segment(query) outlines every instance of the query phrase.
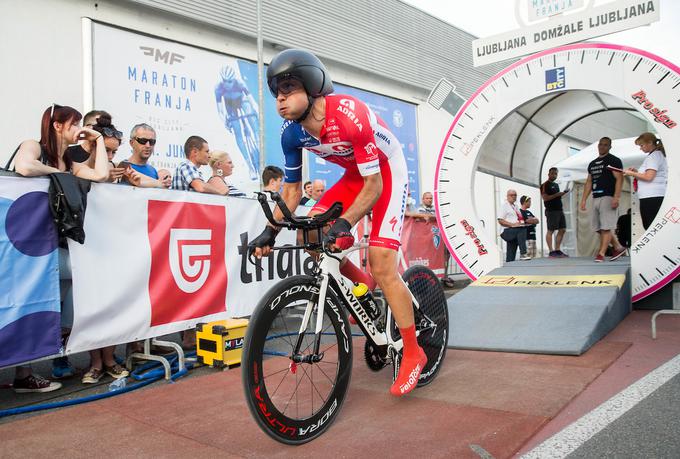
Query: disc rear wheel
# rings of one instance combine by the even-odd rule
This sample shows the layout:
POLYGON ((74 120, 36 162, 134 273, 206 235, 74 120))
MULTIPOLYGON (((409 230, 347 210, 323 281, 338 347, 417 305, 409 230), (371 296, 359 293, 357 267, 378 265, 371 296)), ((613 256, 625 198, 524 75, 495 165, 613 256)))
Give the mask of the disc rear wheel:
POLYGON ((419 332, 418 343, 423 349, 427 357, 428 361, 419 378, 418 387, 424 386, 430 383, 439 371, 444 360, 446 352, 449 328, 448 319, 448 309, 445 295, 438 278, 430 269, 422 266, 412 266, 404 272, 403 279, 418 302, 421 308, 414 308, 414 318, 417 332, 419 332))

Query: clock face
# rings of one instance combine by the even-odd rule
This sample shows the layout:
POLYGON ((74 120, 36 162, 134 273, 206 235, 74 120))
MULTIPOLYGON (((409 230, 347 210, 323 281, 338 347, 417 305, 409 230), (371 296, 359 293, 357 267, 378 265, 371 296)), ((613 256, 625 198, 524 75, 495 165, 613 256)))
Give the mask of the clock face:
POLYGON ((460 266, 473 280, 500 266, 500 253, 495 241, 484 231, 474 206, 474 177, 481 145, 494 127, 517 108, 540 96, 572 90, 583 90, 609 94, 625 101, 639 111, 655 129, 665 145, 669 172, 665 198, 654 223, 630 248, 633 302, 641 299, 662 287, 680 273, 680 150, 680 128, 675 126, 680 120, 680 68, 670 62, 641 50, 609 44, 581 43, 553 49, 530 56, 510 66, 486 82, 459 110, 447 134, 438 159, 435 181, 435 203, 438 221, 445 235, 445 242, 460 266))

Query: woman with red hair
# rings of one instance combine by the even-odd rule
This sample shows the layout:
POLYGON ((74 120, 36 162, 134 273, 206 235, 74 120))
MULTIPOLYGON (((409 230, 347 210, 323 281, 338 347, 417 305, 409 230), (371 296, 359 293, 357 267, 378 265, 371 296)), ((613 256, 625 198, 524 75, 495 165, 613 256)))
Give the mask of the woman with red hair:
MULTIPOLYGON (((104 136, 94 129, 80 127, 82 116, 75 108, 53 104, 44 111, 41 120, 41 137, 39 141, 27 140, 21 143, 16 153, 15 170, 20 174, 27 177, 45 176, 54 173, 62 172, 71 173, 81 178, 99 182, 106 181, 109 176, 109 167, 104 136), (86 163, 73 162, 70 155, 65 155, 68 146, 82 141, 91 142, 94 159, 91 167, 86 163)), ((47 392, 59 389, 61 384, 33 374, 30 366, 19 366, 16 370, 13 388, 17 393, 38 392, 47 392)), ((60 248, 60 280, 70 279, 70 273, 62 272, 61 267, 68 258, 66 250, 60 248)), ((62 335, 69 326, 64 325, 73 314, 62 309, 62 335)), ((63 376, 74 373, 65 357, 54 361, 55 366, 62 365, 62 359, 69 368, 63 376)))
POLYGON ((41 137, 39 141, 27 140, 20 145, 16 157, 15 168, 18 173, 26 177, 43 176, 57 172, 69 172, 81 178, 97 182, 104 182, 109 177, 109 170, 103 134, 89 128, 80 127, 81 114, 75 108, 53 104, 43 112, 41 126, 41 137), (81 139, 95 143, 95 160, 92 168, 85 163, 73 162, 69 155, 64 155, 68 145, 77 144, 81 139))

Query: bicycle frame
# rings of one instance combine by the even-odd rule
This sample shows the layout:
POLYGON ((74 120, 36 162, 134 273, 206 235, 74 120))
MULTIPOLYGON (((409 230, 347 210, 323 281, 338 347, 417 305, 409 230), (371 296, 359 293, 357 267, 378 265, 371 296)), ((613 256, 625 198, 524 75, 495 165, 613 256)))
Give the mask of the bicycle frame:
MULTIPOLYGON (((357 321, 358 325, 366 337, 376 345, 382 347, 387 346, 388 350, 401 351, 403 343, 401 338, 395 340, 392 334, 392 327, 386 326, 384 332, 379 331, 363 307, 353 293, 351 288, 344 279, 340 272, 340 262, 344 257, 353 252, 368 247, 368 243, 359 243, 337 254, 321 253, 318 263, 318 275, 320 282, 319 294, 316 304, 318 308, 315 327, 315 337, 314 356, 318 356, 327 294, 329 288, 333 289, 338 296, 345 304, 357 321)), ((306 308, 299 331, 298 341, 295 348, 295 354, 298 355, 304 334, 308 327, 312 312, 314 308, 314 302, 310 301, 306 308)), ((386 325, 391 324, 392 314, 390 308, 386 306, 386 325)), ((419 309, 419 304, 409 289, 413 304, 419 309)), ((421 332, 417 331, 417 336, 421 332)))

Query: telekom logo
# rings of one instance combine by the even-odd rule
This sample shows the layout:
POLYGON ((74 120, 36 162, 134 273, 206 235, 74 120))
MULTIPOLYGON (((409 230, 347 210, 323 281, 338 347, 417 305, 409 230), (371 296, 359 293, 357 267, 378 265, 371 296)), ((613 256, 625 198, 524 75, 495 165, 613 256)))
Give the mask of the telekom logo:
POLYGON ((183 291, 187 293, 193 293, 200 289, 206 281, 210 272, 210 257, 211 247, 210 242, 212 233, 210 229, 180 229, 174 228, 170 230, 169 251, 169 257, 170 269, 176 284, 183 291))

